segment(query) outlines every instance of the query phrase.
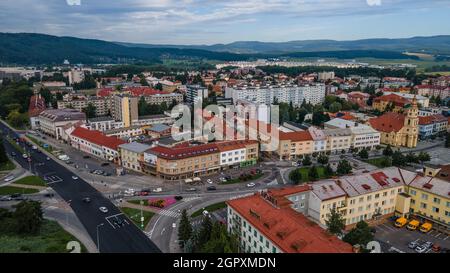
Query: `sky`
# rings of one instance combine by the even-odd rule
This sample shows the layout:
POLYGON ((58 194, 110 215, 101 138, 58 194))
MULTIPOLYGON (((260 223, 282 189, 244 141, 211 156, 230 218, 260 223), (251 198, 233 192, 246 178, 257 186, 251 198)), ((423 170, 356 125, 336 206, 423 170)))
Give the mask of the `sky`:
POLYGON ((403 38, 417 36, 450 35, 450 0, 0 0, 0 32, 29 32, 126 42, 157 44, 207 44, 228 43, 236 41, 254 41, 275 42, 319 39, 352 40, 370 38, 403 38))

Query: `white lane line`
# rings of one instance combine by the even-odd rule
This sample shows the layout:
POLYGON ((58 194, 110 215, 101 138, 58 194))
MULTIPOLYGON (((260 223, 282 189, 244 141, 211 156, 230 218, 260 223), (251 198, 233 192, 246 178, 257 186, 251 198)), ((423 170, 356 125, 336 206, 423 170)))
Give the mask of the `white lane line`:
POLYGON ((443 241, 447 240, 449 236, 446 236, 443 240, 443 241))
POLYGON ((439 233, 435 236, 433 237, 437 238, 441 235, 443 234, 441 233, 439 233))
POLYGON ((396 229, 392 227, 385 224, 383 224, 383 228, 384 227, 391 231, 396 231, 396 229))

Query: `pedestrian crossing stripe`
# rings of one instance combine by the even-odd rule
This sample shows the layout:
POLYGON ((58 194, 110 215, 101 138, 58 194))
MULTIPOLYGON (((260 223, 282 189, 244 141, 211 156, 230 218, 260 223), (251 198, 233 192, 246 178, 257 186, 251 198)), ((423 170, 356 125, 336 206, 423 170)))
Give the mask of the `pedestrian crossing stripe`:
POLYGON ((159 209, 158 214, 171 217, 176 218, 180 217, 180 213, 174 211, 166 210, 160 210, 159 209))

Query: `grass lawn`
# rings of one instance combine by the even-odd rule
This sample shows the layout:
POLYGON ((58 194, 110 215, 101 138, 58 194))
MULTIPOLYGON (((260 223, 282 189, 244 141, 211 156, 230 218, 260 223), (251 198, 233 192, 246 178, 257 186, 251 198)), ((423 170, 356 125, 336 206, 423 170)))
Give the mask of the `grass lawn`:
POLYGON ((3 186, 5 187, 0 187, 0 195, 5 195, 18 194, 16 193, 23 194, 31 194, 39 192, 39 190, 35 189, 24 188, 11 186, 3 186))
POLYGON ((0 164, 0 171, 7 171, 14 170, 16 166, 14 165, 16 164, 12 163, 9 159, 6 163, 0 164))
POLYGON ((220 182, 220 184, 225 185, 239 183, 243 182, 247 182, 259 179, 260 178, 265 174, 262 173, 257 174, 253 175, 252 176, 250 179, 244 180, 240 179, 239 177, 234 179, 229 180, 225 182, 220 182))
MULTIPOLYGON (((69 252, 66 248, 67 243, 71 241, 78 241, 74 236, 64 230, 57 222, 44 219, 40 232, 35 235, 0 234, 0 253, 65 253, 69 252)), ((81 248, 81 252, 87 252, 86 248, 80 242, 81 248)))
MULTIPOLYGON (((300 172, 302 176, 302 181, 300 182, 304 183, 310 181, 309 176, 309 170, 311 167, 309 166, 307 167, 303 167, 295 170, 293 171, 298 171, 300 172)), ((325 175, 325 167, 321 166, 316 166, 317 171, 319 175, 318 181, 319 180, 328 178, 329 177, 325 175)))
POLYGON ((7 141, 14 147, 23 154, 25 152, 24 148, 16 143, 13 139, 7 138, 7 141))
MULTIPOLYGON (((124 207, 120 207, 121 211, 125 214, 139 227, 141 226, 141 210, 139 209, 130 208, 124 207)), ((145 211, 143 210, 144 223, 144 227, 147 225, 150 220, 154 215, 154 213, 153 212, 145 211)))
POLYGON ((131 203, 132 204, 140 205, 140 202, 143 201, 143 205, 146 206, 148 206, 148 199, 143 199, 145 200, 128 200, 127 202, 131 203))
POLYGON ((365 162, 366 162, 377 167, 382 168, 386 167, 383 163, 385 159, 385 157, 379 157, 381 158, 376 158, 365 160, 365 162))
POLYGON ((46 182, 44 180, 37 176, 29 176, 22 178, 14 182, 13 184, 31 185, 38 186, 46 186, 46 182))
POLYGON ((226 207, 226 203, 225 202, 222 202, 214 204, 208 206, 203 209, 200 209, 194 212, 191 216, 193 218, 197 217, 203 214, 203 210, 208 210, 206 211, 211 212, 222 209, 226 207))
POLYGON ((38 140, 32 136, 28 134, 27 133, 27 137, 36 145, 46 150, 46 151, 51 153, 54 150, 53 147, 47 144, 48 146, 45 148, 41 145, 45 144, 45 143, 38 140))

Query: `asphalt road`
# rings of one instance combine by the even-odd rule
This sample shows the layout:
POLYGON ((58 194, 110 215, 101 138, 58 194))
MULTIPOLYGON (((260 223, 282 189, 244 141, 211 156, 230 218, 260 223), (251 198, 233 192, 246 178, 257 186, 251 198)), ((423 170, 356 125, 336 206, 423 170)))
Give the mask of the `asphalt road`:
MULTIPOLYGON (((102 253, 157 253, 161 252, 159 248, 136 226, 121 213, 121 211, 99 192, 85 181, 81 179, 73 180, 72 176, 76 175, 57 162, 51 159, 47 162, 45 153, 38 153, 28 148, 32 159, 31 164, 21 156, 21 152, 15 149, 9 142, 5 140, 5 148, 8 153, 15 151, 17 155, 15 159, 23 168, 30 169, 42 177, 51 177, 47 184, 55 191, 69 204, 87 231, 92 240, 97 243, 97 226, 99 231, 99 251, 102 253), (122 226, 115 225, 113 219, 116 217, 126 220, 126 224, 122 226), (91 203, 85 203, 81 200, 86 197, 90 197, 91 203), (108 212, 104 213, 99 210, 102 206, 108 208, 108 212), (39 161, 46 164, 38 167, 39 161)), ((6 135, 17 137, 16 133, 0 122, 0 127, 6 135)))

